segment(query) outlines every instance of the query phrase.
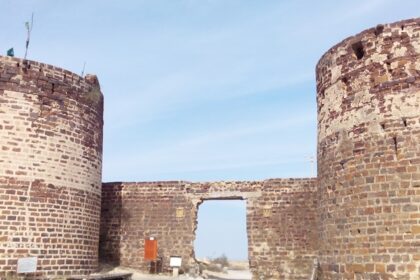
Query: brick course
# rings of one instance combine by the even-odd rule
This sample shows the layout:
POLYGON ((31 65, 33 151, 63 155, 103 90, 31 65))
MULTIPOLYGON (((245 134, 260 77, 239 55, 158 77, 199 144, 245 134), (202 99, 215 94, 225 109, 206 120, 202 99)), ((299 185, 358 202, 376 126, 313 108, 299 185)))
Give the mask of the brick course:
POLYGON ((195 266, 193 242, 197 221, 197 211, 199 204, 208 199, 245 199, 247 204, 247 229, 250 266, 255 279, 283 279, 303 279, 310 274, 313 260, 317 254, 316 250, 317 242, 316 190, 315 179, 281 179, 256 182, 223 182, 201 183, 179 182, 123 183, 107 183, 103 185, 102 215, 101 220, 100 257, 102 261, 140 269, 146 272, 148 263, 143 259, 144 239, 152 236, 158 239, 159 252, 163 259, 164 270, 168 270, 169 258, 172 254, 182 256, 185 271, 195 266), (177 215, 177 211, 184 215, 177 215))
POLYGON ((412 19, 369 29, 334 46, 322 57, 317 66, 318 142, 318 179, 269 180, 260 182, 225 182, 203 183, 173 182, 138 183, 111 183, 103 185, 101 232, 101 256, 104 260, 144 270, 148 267, 143 258, 143 239, 151 235, 159 240, 165 269, 170 255, 182 255, 186 269, 194 265, 193 252, 194 231, 196 224, 197 207, 204 199, 245 199, 247 203, 247 228, 250 266, 255 279, 307 279, 311 272, 313 258, 317 257, 320 262, 320 279, 419 279, 420 271, 420 93, 420 19, 412 19), (176 219, 177 208, 183 208, 185 217, 176 219))
POLYGON ((320 224, 320 255, 324 279, 419 279, 420 271, 420 235, 418 229, 420 225, 420 73, 420 18, 386 25, 379 25, 347 39, 333 47, 322 57, 317 66, 318 140, 318 164, 320 224))
POLYGON ((83 77, 50 65, 8 57, 0 57, 0 231, 0 278, 14 272, 18 257, 39 256, 38 274, 31 278, 44 279, 62 275, 91 273, 97 268, 99 241, 101 261, 147 270, 147 263, 143 259, 143 239, 152 236, 158 239, 164 270, 168 270, 169 255, 182 255, 185 271, 196 266, 193 247, 198 207, 206 199, 245 199, 247 204, 247 227, 249 260, 254 279, 307 279, 311 273, 313 258, 319 258, 321 279, 419 279, 420 269, 420 18, 374 27, 347 39, 330 49, 320 60, 316 68, 317 79, 318 131, 318 179, 279 179, 249 182, 220 182, 204 183, 178 182, 106 183, 101 188, 103 99, 96 76, 83 77))
POLYGON ((13 274, 16 270, 17 258, 31 256, 38 256, 38 273, 31 277, 44 279, 58 275, 85 274, 92 272, 97 268, 101 188, 103 99, 96 76, 88 75, 84 78, 65 70, 53 66, 31 61, 7 57, 0 57, 0 207, 0 278, 13 274))

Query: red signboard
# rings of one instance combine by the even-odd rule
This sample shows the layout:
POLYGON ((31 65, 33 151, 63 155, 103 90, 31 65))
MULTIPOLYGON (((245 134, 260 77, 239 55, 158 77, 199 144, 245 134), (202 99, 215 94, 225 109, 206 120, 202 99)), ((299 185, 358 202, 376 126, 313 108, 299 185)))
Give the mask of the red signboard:
POLYGON ((145 239, 144 250, 144 259, 150 261, 155 261, 157 258, 157 240, 153 239, 145 239))

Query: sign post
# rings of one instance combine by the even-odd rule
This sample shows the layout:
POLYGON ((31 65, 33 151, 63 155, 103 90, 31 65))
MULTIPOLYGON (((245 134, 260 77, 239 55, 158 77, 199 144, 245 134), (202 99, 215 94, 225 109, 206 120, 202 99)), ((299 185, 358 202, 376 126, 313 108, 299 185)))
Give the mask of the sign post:
POLYGON ((172 267, 173 271, 173 277, 177 277, 179 273, 179 269, 181 266, 182 262, 182 258, 179 256, 171 256, 170 259, 170 267, 172 267))

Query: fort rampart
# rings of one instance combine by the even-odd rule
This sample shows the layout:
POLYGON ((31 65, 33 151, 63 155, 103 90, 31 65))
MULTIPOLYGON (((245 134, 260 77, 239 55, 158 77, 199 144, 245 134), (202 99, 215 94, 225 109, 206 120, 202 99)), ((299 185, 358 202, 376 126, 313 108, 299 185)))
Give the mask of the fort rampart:
POLYGON ((420 61, 420 18, 371 28, 334 46, 322 57, 317 66, 318 140, 318 202, 320 214, 320 257, 325 279, 418 279, 420 272, 420 61))
POLYGON ((0 165, 0 278, 16 271, 17 260, 22 257, 34 256, 38 258, 37 277, 43 279, 54 275, 87 274, 97 269, 101 190, 102 153, 103 99, 96 76, 88 75, 84 78, 65 70, 53 66, 31 61, 8 57, 0 57, 0 148, 1 152, 0 165))
POLYGON ((179 256, 183 257, 183 267, 186 272, 196 265, 193 245, 197 223, 197 211, 200 203, 206 200, 217 199, 242 199, 246 201, 247 209, 247 222, 248 250, 251 270, 255 279, 301 279, 311 272, 313 260, 317 254, 316 250, 317 242, 316 190, 315 179, 283 179, 255 182, 224 182, 202 183, 176 182, 134 183, 108 183, 103 185, 100 256, 103 261, 147 271, 148 262, 143 259, 144 239, 154 236, 158 241, 159 254, 163 259, 163 271, 169 271, 169 256, 179 256))
POLYGON ((420 272, 420 18, 374 27, 347 39, 327 51, 316 66, 318 118, 318 177, 310 179, 277 179, 262 181, 251 181, 197 183, 183 182, 101 183, 102 152, 103 100, 97 77, 88 75, 84 78, 59 68, 31 61, 0 56, 0 277, 15 272, 18 258, 29 256, 38 256, 38 271, 34 278, 46 279, 60 275, 88 274, 96 270, 98 262, 98 242, 100 260, 147 271, 147 263, 143 257, 144 238, 157 238, 164 271, 169 271, 169 256, 182 256, 184 271, 191 270, 196 266, 193 247, 199 205, 205 200, 220 199, 240 199, 246 201, 248 248, 250 266, 254 279, 307 279, 312 272, 314 258, 320 261, 319 279, 399 279, 418 280, 420 272))
POLYGON ((311 273, 313 258, 317 258, 321 265, 318 272, 321 279, 417 279, 420 274, 420 213, 420 18, 375 27, 347 39, 333 47, 322 57, 317 66, 318 142, 318 179, 267 180, 262 182, 198 183, 175 182, 171 183, 128 183, 104 184, 104 193, 101 238, 101 256, 123 265, 146 269, 146 264, 142 258, 142 240, 152 234, 161 241, 162 256, 182 255, 187 265, 193 265, 193 243, 198 203, 204 199, 225 199, 234 198, 247 200, 247 229, 250 266, 255 279, 307 279, 311 273), (177 208, 184 209, 186 216, 176 219, 177 208))

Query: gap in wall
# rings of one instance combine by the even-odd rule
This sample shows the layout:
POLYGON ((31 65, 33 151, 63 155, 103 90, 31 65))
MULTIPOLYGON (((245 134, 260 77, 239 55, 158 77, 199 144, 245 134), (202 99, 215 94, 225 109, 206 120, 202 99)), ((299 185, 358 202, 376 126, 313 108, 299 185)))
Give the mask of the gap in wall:
POLYGON ((248 245, 246 217, 246 201, 238 199, 221 199, 219 200, 206 200, 198 206, 196 237, 194 244, 194 249, 196 258, 206 273, 212 274, 213 272, 218 273, 241 275, 240 279, 251 279, 251 274, 249 273, 248 260, 248 245), (224 268, 216 264, 223 263, 224 256, 227 258, 228 266, 224 268), (218 266, 222 271, 218 271, 218 266))

